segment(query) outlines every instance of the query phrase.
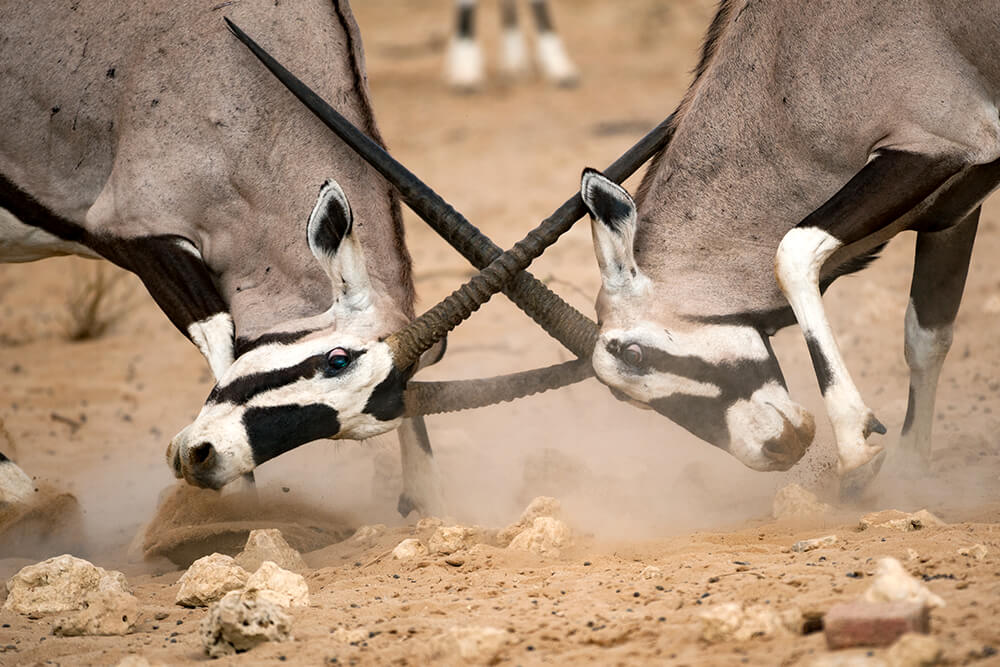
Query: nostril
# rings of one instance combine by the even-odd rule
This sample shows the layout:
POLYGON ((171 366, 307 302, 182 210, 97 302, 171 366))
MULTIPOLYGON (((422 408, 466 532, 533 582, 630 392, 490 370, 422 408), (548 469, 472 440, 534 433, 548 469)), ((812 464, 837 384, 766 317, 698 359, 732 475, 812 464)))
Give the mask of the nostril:
POLYGON ((191 448, 189 451, 188 459, 193 466, 200 467, 205 467, 211 464, 215 456, 215 450, 211 443, 203 442, 191 448))

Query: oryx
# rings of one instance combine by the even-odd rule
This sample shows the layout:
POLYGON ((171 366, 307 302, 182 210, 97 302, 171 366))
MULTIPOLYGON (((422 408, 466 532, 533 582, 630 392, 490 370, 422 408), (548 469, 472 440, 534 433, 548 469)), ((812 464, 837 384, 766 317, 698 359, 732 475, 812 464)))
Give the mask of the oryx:
POLYGON ((1000 183, 1000 62, 994 53, 1000 40, 1000 5, 985 0, 777 1, 723 0, 711 25, 692 85, 675 113, 673 143, 655 158, 634 199, 594 171, 584 173, 582 190, 593 216, 592 228, 603 285, 596 305, 601 331, 592 360, 597 377, 623 395, 648 406, 759 470, 787 469, 801 457, 815 434, 811 416, 790 398, 767 338, 777 330, 797 321, 805 336, 836 437, 841 472, 857 469, 879 453, 883 445, 866 441, 871 433, 886 431, 861 398, 840 355, 822 306, 821 293, 836 277, 866 267, 887 240, 904 229, 918 232, 915 263, 905 326, 905 358, 911 370, 909 400, 899 451, 912 459, 928 459, 935 389, 963 289, 982 200, 1000 183))
POLYGON ((177 474, 195 484, 217 488, 288 449, 321 437, 365 438, 399 426, 405 477, 401 508, 434 506, 430 447, 417 410, 404 420, 403 388, 424 357, 435 362, 446 327, 435 326, 443 316, 453 327, 472 303, 465 292, 433 309, 437 317, 411 323, 414 294, 397 198, 385 182, 282 91, 226 30, 217 9, 225 6, 244 23, 266 27, 276 42, 288 45, 289 60, 341 106, 348 116, 379 140, 370 105, 359 33, 346 1, 314 0, 278 4, 261 0, 211 6, 187 0, 155 8, 131 8, 108 1, 59 6, 7 2, 0 9, 0 46, 5 94, 0 98, 0 204, 18 218, 0 227, 0 261, 29 261, 67 252, 109 260, 137 274, 168 318, 201 349, 218 381, 198 418, 172 441, 167 458, 177 474))
MULTIPOLYGON (((460 90, 474 90, 483 84, 485 66, 481 47, 477 39, 475 25, 478 0, 455 0, 454 32, 449 42, 446 58, 445 77, 448 84, 460 90)), ((561 38, 555 29, 547 0, 529 0, 536 25, 535 46, 535 58, 544 77, 556 85, 566 87, 574 86, 579 78, 578 70, 566 51, 561 38)), ((512 77, 524 74, 529 68, 529 59, 524 37, 518 21, 517 0, 499 0, 502 30, 500 62, 502 73, 512 77)))

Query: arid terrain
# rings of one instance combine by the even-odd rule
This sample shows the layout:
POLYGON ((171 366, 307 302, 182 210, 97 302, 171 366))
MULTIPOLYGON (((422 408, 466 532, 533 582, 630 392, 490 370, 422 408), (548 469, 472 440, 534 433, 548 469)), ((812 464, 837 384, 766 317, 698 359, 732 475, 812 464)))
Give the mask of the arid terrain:
MULTIPOLYGON (((854 504, 839 503, 832 479, 833 439, 800 330, 783 330, 773 339, 792 394, 817 415, 817 439, 804 461, 787 473, 756 473, 655 414, 618 402, 594 379, 560 391, 498 407, 427 419, 453 522, 499 529, 515 520, 533 496, 555 496, 573 533, 573 545, 547 556, 482 546, 447 564, 442 556, 401 563, 386 555, 402 538, 427 536, 394 511, 399 487, 396 437, 388 434, 367 442, 313 442, 258 469, 261 496, 301 508, 284 519, 292 525, 310 511, 334 517, 346 536, 362 525, 387 524, 386 532, 368 541, 346 540, 305 555, 312 605, 295 613, 294 642, 268 644, 219 664, 431 664, 438 638, 452 626, 494 626, 509 633, 498 664, 808 664, 826 651, 822 632, 706 643, 700 639, 699 613, 716 603, 733 601, 820 613, 862 593, 879 557, 894 556, 947 603, 931 615, 947 664, 1000 664, 1000 268, 1000 198, 986 204, 966 292, 938 395, 932 471, 911 481, 883 477, 854 504), (774 492, 794 481, 806 485, 837 506, 832 512, 790 520, 772 519, 774 492), (856 528, 861 515, 883 509, 930 510, 947 524, 908 532, 856 528), (835 533, 837 543, 806 554, 789 551, 795 541, 835 533), (368 640, 350 645, 333 637, 337 628, 368 630, 368 640), (981 560, 957 553, 978 543, 988 550, 981 560), (662 577, 645 578, 647 566, 659 567, 662 577)), ((101 337, 80 342, 66 340, 79 287, 93 279, 97 263, 70 257, 27 265, 0 265, 0 414, 12 441, 0 446, 30 474, 76 496, 83 510, 83 540, 72 553, 126 574, 144 610, 137 631, 124 637, 52 637, 50 621, 0 611, 0 665, 112 665, 133 652, 170 666, 204 661, 197 626, 206 612, 173 605, 181 569, 163 558, 141 563, 129 558, 129 544, 155 513, 160 493, 176 485, 163 459, 168 440, 194 417, 211 387, 210 372, 197 350, 175 331, 131 275, 114 284, 109 304, 123 312, 101 337)), ((501 246, 509 247, 577 190, 583 166, 605 167, 671 111, 683 94, 714 8, 713 0, 555 0, 555 20, 583 75, 579 88, 558 90, 533 77, 513 84, 492 76, 480 94, 454 95, 442 82, 443 55, 452 19, 449 0, 355 0, 377 117, 391 151, 501 246)), ((887 445, 895 445, 906 407, 908 370, 903 355, 903 325, 914 243, 910 234, 897 238, 870 269, 837 282, 824 297, 843 352, 864 397, 888 428, 887 445)), ((426 379, 478 377, 566 360, 569 354, 499 295, 451 335, 446 358, 421 376, 426 379)), ((599 281, 588 224, 583 220, 532 267, 533 273, 590 316, 599 281)), ((408 210, 404 213, 422 310, 471 275, 469 265, 408 210)), ((481 29, 490 66, 495 66, 499 30, 494 3, 483 3, 481 29)), ((0 582, 27 564, 58 552, 0 560, 0 582)))

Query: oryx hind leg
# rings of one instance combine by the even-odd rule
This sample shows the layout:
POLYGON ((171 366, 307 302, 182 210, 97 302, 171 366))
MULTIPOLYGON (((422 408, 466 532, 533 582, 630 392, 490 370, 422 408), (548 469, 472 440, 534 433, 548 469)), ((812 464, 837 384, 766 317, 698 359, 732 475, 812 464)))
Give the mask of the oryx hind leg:
POLYGON ((861 240, 879 231, 913 208, 940 187, 964 166, 960 160, 896 151, 884 151, 876 156, 837 193, 785 235, 780 244, 775 259, 776 276, 804 334, 835 434, 838 452, 838 469, 842 474, 866 464, 882 450, 881 445, 869 445, 866 440, 873 431, 884 435, 886 429, 865 404, 846 366, 823 308, 819 285, 820 273, 825 262, 839 248, 861 240))
POLYGON ((548 4, 548 0, 532 0, 531 5, 537 28, 537 39, 536 48, 539 65, 546 78, 557 85, 564 87, 571 87, 577 85, 579 78, 578 70, 566 51, 561 38, 555 29, 548 4))
POLYGON ((516 77, 528 72, 528 59, 524 36, 518 22, 517 9, 517 0, 502 0, 501 5, 502 38, 500 60, 502 70, 508 77, 516 77))
POLYGON ((476 90, 482 85, 484 77, 484 67, 482 51, 475 34, 475 17, 477 0, 456 0, 455 31, 448 46, 445 75, 447 83, 455 89, 466 92, 476 90))
POLYGON ((397 509, 404 518, 414 511, 424 516, 441 516, 444 512, 444 499, 437 468, 423 416, 405 418, 397 431, 399 436, 402 468, 403 490, 399 497, 397 509))

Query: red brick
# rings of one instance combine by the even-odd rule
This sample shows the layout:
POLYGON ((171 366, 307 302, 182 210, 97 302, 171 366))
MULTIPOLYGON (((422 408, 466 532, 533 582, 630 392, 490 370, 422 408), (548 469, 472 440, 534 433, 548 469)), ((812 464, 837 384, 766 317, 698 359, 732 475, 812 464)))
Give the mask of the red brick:
POLYGON ((904 602, 874 603, 859 600, 848 603, 835 604, 824 617, 824 631, 828 647, 832 650, 860 646, 888 646, 905 633, 912 632, 927 634, 930 630, 929 609, 923 603, 904 602))

